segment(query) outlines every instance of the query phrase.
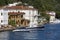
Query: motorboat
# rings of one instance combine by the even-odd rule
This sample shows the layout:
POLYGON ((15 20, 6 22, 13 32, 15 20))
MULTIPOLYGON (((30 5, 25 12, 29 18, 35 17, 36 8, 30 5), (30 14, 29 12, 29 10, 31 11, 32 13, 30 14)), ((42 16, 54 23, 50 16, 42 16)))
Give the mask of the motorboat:
POLYGON ((40 30, 44 30, 44 24, 43 26, 33 27, 21 27, 14 30, 12 31, 15 32, 24 32, 35 31, 40 30))

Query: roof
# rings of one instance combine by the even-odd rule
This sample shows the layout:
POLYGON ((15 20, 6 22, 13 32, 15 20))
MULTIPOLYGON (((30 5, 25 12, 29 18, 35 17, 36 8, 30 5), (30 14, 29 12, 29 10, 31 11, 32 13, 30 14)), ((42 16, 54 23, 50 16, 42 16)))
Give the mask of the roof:
POLYGON ((26 13, 23 12, 8 12, 9 15, 22 15, 26 13))
POLYGON ((28 6, 9 6, 11 7, 7 7, 3 9, 10 9, 8 10, 12 9, 16 9, 27 10, 37 10, 35 8, 31 8, 28 6))
POLYGON ((49 12, 46 12, 46 14, 48 14, 52 16, 55 16, 56 13, 53 11, 49 12))

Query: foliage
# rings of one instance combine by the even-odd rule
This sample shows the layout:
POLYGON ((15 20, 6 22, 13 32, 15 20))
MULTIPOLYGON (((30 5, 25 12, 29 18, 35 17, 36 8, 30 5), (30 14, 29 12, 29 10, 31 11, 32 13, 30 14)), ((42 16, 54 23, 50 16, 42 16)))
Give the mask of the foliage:
POLYGON ((9 4, 10 3, 17 2, 22 1, 20 2, 26 3, 30 5, 32 5, 36 8, 41 12, 43 12, 47 10, 50 11, 55 11, 56 12, 58 17, 60 18, 59 14, 60 16, 60 0, 0 0, 0 6, 9 4))
MULTIPOLYGON (((55 17, 60 18, 60 0, 26 0, 24 1, 24 0, 21 0, 22 2, 25 3, 25 2, 28 3, 29 5, 32 5, 39 10, 39 12, 45 12, 47 10, 47 11, 55 11, 56 12, 56 15, 58 15, 55 17), (57 16, 58 16, 58 17, 57 16)), ((42 15, 45 15, 45 14, 42 14, 42 15)))
POLYGON ((44 13, 40 13, 42 17, 43 17, 47 19, 48 22, 50 17, 48 14, 44 13))
POLYGON ((4 0, 0 0, 0 4, 1 6, 5 5, 5 1, 4 0))
POLYGON ((16 24, 15 20, 9 20, 9 23, 8 24, 13 26, 17 25, 16 24))

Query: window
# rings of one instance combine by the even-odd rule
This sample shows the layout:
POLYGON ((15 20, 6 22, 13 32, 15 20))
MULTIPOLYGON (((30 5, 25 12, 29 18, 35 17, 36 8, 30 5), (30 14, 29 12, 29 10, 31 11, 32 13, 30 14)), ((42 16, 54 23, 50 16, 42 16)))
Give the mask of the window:
POLYGON ((10 15, 9 18, 10 19, 11 19, 10 15))
POLYGON ((21 18, 23 18, 23 15, 21 15, 21 18))
POLYGON ((20 13, 20 11, 17 12, 20 13))
POLYGON ((23 24, 23 21, 21 19, 21 24, 23 24))
POLYGON ((4 20, 1 20, 1 24, 3 21, 4 20))
POLYGON ((0 14, 3 15, 3 13, 0 14))

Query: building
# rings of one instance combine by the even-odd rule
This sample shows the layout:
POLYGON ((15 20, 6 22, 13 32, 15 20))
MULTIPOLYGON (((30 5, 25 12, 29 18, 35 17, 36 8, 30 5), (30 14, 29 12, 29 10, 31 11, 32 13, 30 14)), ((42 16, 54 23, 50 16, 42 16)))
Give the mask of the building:
POLYGON ((46 13, 49 14, 50 17, 49 22, 54 22, 55 20, 56 13, 53 11, 49 12, 46 13))
POLYGON ((8 12, 9 18, 8 16, 9 21, 8 21, 10 26, 11 25, 12 25, 14 21, 15 23, 15 25, 22 26, 28 26, 29 22, 29 20, 24 19, 23 16, 25 13, 23 12, 8 12))
POLYGON ((13 12, 24 12, 25 13, 23 17, 25 19, 30 21, 29 26, 32 27, 36 27, 38 24, 37 19, 38 21, 38 10, 36 9, 32 6, 26 6, 20 5, 22 6, 9 6, 11 7, 8 6, 3 9, 6 11, 8 12, 6 13, 13 12))
POLYGON ((5 7, 3 9, 0 9, 0 25, 8 25, 9 22, 8 20, 12 20, 15 19, 16 24, 23 25, 26 26, 29 25, 30 27, 33 27, 33 26, 36 27, 38 23, 37 20, 38 20, 38 10, 34 8, 32 6, 23 6, 22 4, 21 6, 7 6, 7 7, 5 7), (19 19, 19 22, 16 21, 19 19), (20 18, 18 16, 20 16, 20 18), (21 12, 21 13, 18 13, 21 12), (25 14, 24 13, 25 13, 25 14), (24 14, 24 15, 23 15, 24 14), (13 15, 13 16, 12 15, 13 15), (17 16, 16 16, 17 15, 17 16), (22 16, 23 16, 23 17, 22 16), (21 17, 22 17, 22 18, 21 17))
POLYGON ((1 8, 0 11, 0 27, 3 25, 8 25, 8 15, 7 11, 3 10, 3 8, 1 8))

